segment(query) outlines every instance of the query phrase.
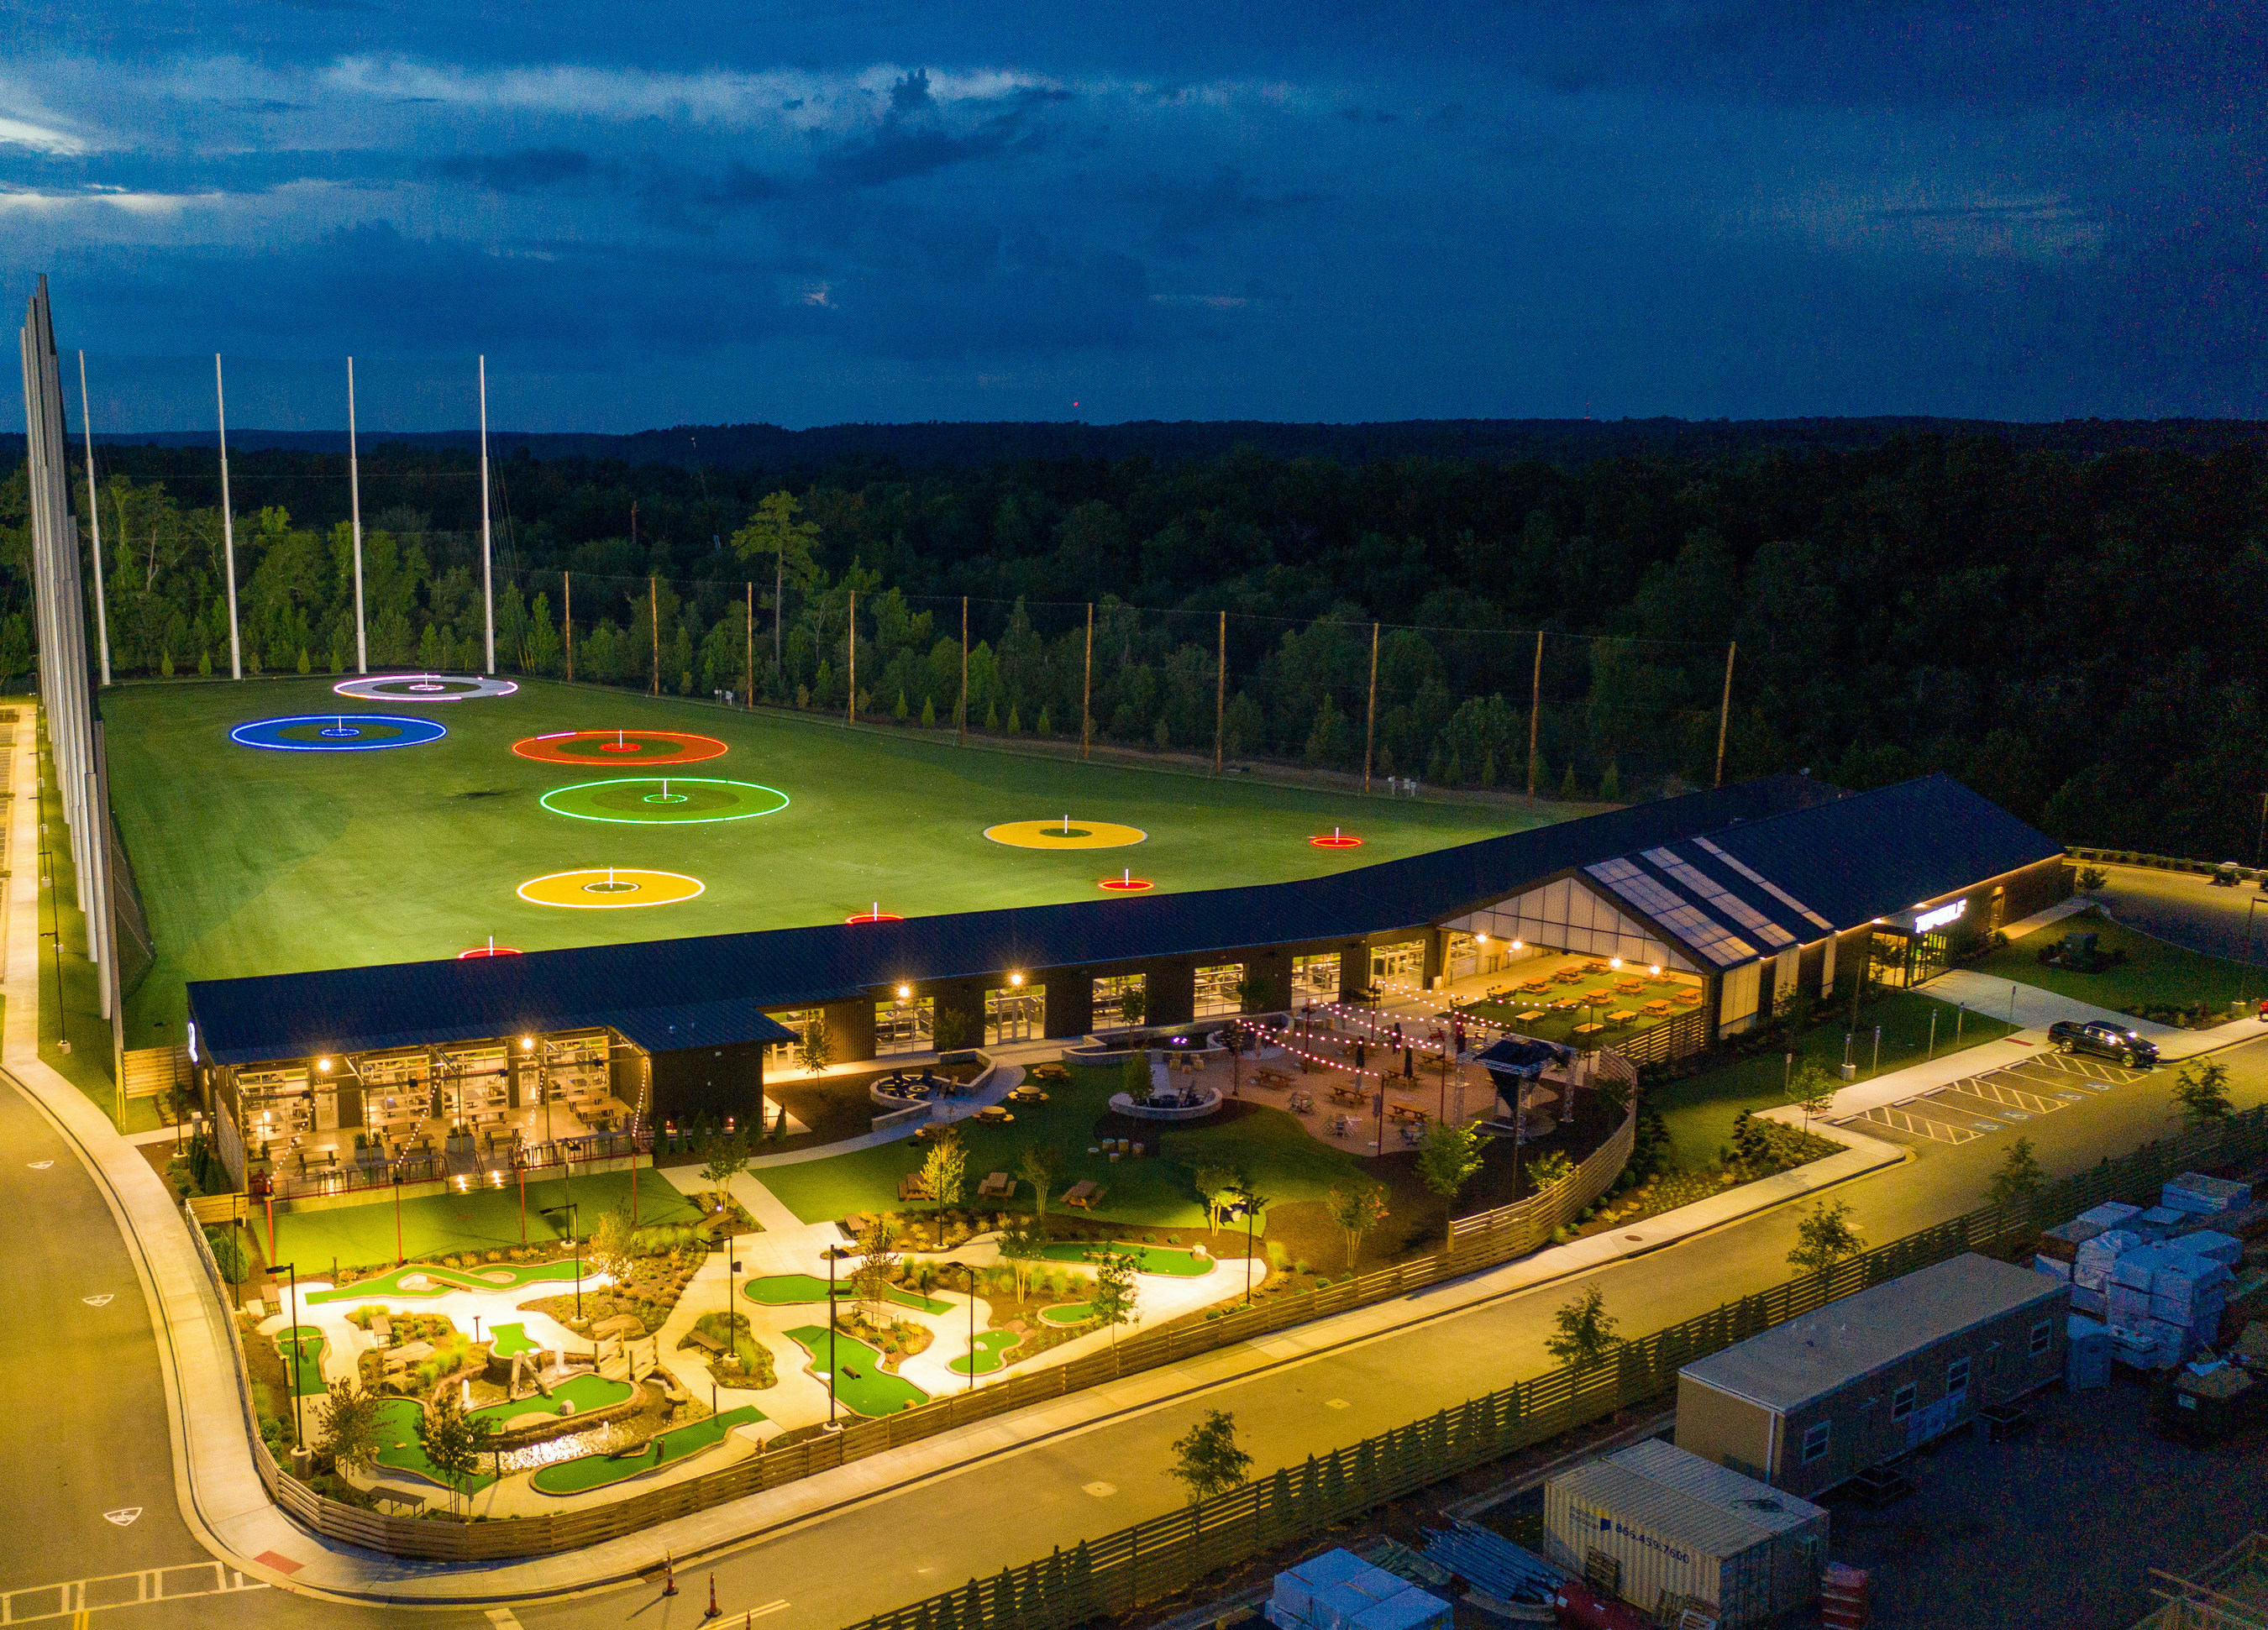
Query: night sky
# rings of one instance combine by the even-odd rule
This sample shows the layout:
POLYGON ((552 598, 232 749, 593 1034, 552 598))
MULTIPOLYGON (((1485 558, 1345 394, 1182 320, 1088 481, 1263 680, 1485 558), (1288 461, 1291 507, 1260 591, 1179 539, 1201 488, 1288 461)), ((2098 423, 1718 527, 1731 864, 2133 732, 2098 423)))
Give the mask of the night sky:
POLYGON ((1644 415, 2264 416, 2263 197, 2268 197, 2268 9, 2249 4, 1945 4, 1931 0, 1569 0, 1564 4, 981 4, 396 5, 386 0, 113 0, 11 8, 0 31, 0 284, 19 303, 38 271, 52 277, 61 346, 87 349, 99 430, 209 423, 211 352, 231 355, 231 422, 282 429, 343 424, 341 356, 355 352, 373 429, 469 425, 471 354, 489 354, 492 422, 514 428, 615 430, 709 422, 1644 415))

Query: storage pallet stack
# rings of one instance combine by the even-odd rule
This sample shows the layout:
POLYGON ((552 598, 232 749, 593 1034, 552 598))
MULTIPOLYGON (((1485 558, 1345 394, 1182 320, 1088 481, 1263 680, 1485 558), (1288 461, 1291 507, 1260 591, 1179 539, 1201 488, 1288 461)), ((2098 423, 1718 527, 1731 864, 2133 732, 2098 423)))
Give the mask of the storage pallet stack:
POLYGON ((2122 1254, 2113 1265, 2106 1291, 2109 1326, 2131 1337, 2149 1339, 2158 1355, 2152 1367, 2169 1369, 2216 1340, 2232 1275, 2228 1267, 2189 1250, 2185 1240, 2139 1247, 2122 1254))
POLYGON ((2161 1207, 2209 1217, 2248 1207, 2251 1200, 2251 1187, 2249 1184, 2189 1172, 2165 1182, 2161 1189, 2161 1207))
POLYGON ((1451 1604, 1341 1548, 1326 1553, 1278 1575, 1263 1614, 1269 1623, 1285 1630, 1448 1630, 1453 1621, 1451 1604))
POLYGON ((1830 1630, 1862 1630, 1868 1621, 1870 1611, 1870 1578, 1866 1571, 1839 1563, 1830 1563, 1823 1572, 1821 1588, 1821 1621, 1830 1630))
MULTIPOLYGON (((2072 1288, 2072 1310, 2110 1323, 2107 1291, 2113 1266, 2121 1256, 2144 1244, 2140 1235, 2124 1228, 2110 1225, 2076 1245, 2067 1277, 2072 1288)), ((2123 1208, 2131 1212, 2139 1208, 2123 1208)))

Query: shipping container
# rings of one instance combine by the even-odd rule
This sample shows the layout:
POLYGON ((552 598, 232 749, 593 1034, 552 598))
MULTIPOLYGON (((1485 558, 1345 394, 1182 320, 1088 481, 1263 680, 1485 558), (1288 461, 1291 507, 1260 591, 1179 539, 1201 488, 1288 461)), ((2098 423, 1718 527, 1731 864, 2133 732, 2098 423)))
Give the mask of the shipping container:
POLYGON ((1547 1481, 1543 1502, 1546 1560, 1612 1591, 1643 1612, 1656 1612, 1666 1595, 1707 1604, 1723 1624, 1737 1626, 1769 1618, 1773 1537, 1770 1531, 1695 1498, 1605 1461, 1594 1461, 1547 1481))
POLYGON ((1830 1514, 1816 1505, 1660 1440, 1649 1438, 1606 1457, 1610 1462, 1762 1528, 1772 1535, 1768 1612, 1776 1615, 1804 1605, 1815 1599, 1829 1545, 1830 1514))

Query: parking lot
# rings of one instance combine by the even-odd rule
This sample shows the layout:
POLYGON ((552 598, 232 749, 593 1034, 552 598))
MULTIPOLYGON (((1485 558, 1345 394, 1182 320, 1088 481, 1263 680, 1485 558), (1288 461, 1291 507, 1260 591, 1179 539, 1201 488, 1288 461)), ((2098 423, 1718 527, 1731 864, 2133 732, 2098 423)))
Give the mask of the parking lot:
POLYGON ((2051 1052, 1960 1080, 1896 1104, 1874 1107, 1842 1122, 1874 1135, 1887 1132, 1905 1139, 1956 1145, 2048 1115, 2144 1078, 2151 1072, 2126 1068, 2101 1058, 2051 1052))

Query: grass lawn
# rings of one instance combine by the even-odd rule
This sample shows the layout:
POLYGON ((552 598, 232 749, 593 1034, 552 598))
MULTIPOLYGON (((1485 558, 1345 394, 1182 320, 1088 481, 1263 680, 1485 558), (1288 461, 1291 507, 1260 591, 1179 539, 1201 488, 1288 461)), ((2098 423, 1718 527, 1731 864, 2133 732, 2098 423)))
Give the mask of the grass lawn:
POLYGON ((1020 1343, 1020 1337, 1011 1331, 995 1330, 980 1333, 976 1339, 976 1351, 974 1355, 966 1354, 951 1361, 947 1367, 954 1374, 966 1376, 972 1373, 971 1358, 975 1359, 973 1373, 982 1375, 992 1373, 1003 1368, 1009 1361, 1005 1355, 1020 1343))
MULTIPOLYGON (((1782 1084, 1788 1069, 1782 1050, 1773 1050, 1650 1089, 1645 1102, 1661 1114, 1670 1132, 1673 1164, 1683 1170, 1705 1170, 1718 1164, 1718 1149, 1730 1142, 1733 1121, 1742 1111, 1758 1112, 1789 1101, 1782 1084)), ((1932 1015, 1936 1018, 1934 1055, 1940 1056, 2011 1034, 2011 1026, 1971 1012, 1959 1016, 1952 1005, 1919 993, 1891 990, 1862 1005, 1851 1053, 1862 1082, 1930 1057, 1932 1015), (1879 1024, 1882 1031, 1880 1072, 1873 1068, 1873 1031, 1879 1024)), ((1834 1074, 1843 1062, 1851 1010, 1845 1005, 1827 1010, 1827 1016, 1796 1038, 1797 1066, 1810 1059, 1834 1074)))
POLYGON ((320 1329, 311 1326, 293 1326, 276 1333, 277 1348, 286 1362, 293 1397, 316 1396, 328 1391, 320 1362, 327 1344, 320 1329))
MULTIPOLYGON (((880 1351, 845 1333, 836 1332, 832 1336, 836 1367, 833 1383, 836 1399, 845 1407, 871 1419, 896 1413, 928 1401, 928 1394, 901 1377, 881 1369, 880 1351)), ((784 1333, 810 1354, 812 1372, 824 1380, 830 1340, 828 1329, 805 1325, 784 1333)))
POLYGON ((633 1395, 635 1389, 630 1383, 584 1373, 552 1388, 549 1399, 539 1394, 515 1400, 490 1405, 470 1412, 472 1417, 500 1427, 512 1419, 530 1415, 557 1416, 560 1401, 573 1403, 575 1415, 581 1416, 622 1402, 633 1395))
POLYGON ((743 1406, 690 1424, 658 1434, 640 1450, 622 1455, 591 1454, 543 1466, 534 1474, 530 1485, 539 1493, 558 1495, 585 1493, 678 1462, 720 1443, 732 1428, 762 1421, 767 1417, 754 1406, 743 1406))
MULTIPOLYGON (((1216 1265, 1211 1258, 1198 1258, 1190 1251, 1115 1242, 1107 1248, 1116 1254, 1134 1256, 1138 1273, 1178 1277, 1197 1277, 1211 1272, 1216 1265)), ((1088 1261, 1090 1253, 1101 1250, 1101 1246, 1068 1242, 1048 1245, 1042 1254, 1046 1259, 1067 1262, 1088 1261)))
MULTIPOLYGON (((1116 1161, 1087 1153, 1117 1082, 1115 1073, 1082 1071, 1068 1083, 1055 1083, 1045 1105, 1018 1105, 1016 1123, 1005 1127, 961 1120, 971 1181, 990 1171, 1013 1171, 1018 1152, 1029 1143, 1053 1146, 1064 1156, 1050 1201, 1053 1212, 1064 1189, 1084 1178, 1101 1184, 1105 1191, 1093 1214, 1109 1220, 1163 1228, 1203 1229, 1205 1213, 1190 1184, 1195 1167, 1203 1163, 1242 1169, 1272 1202, 1321 1201, 1357 1161, 1311 1136, 1292 1114, 1247 1100, 1233 1101, 1206 1122, 1162 1127, 1158 1154, 1116 1161)), ((819 1160, 760 1170, 755 1176, 781 1200, 806 1222, 840 1217, 850 1212, 900 1209, 899 1178, 920 1167, 924 1151, 909 1142, 899 1142, 819 1160)), ((1020 1185, 1019 1200, 1029 1202, 1028 1186, 1020 1185)))
MULTIPOLYGON (((777 1274, 749 1281, 741 1293, 762 1306, 778 1306, 826 1303, 828 1296, 828 1281, 814 1274, 777 1274)), ((897 1305, 939 1316, 952 1311, 952 1305, 894 1286, 886 1289, 885 1299, 897 1305)), ((846 1276, 835 1281, 834 1296, 837 1301, 851 1300, 854 1295, 850 1280, 846 1276)))
POLYGON ((490 1333, 493 1351, 498 1357, 510 1358, 540 1350, 539 1344, 527 1336, 524 1323, 499 1323, 492 1327, 490 1333))
POLYGON ((2120 1012, 2142 1004, 2192 1004, 2224 1007, 2235 999, 2240 988, 2257 989, 2259 977, 2238 962, 2189 951, 2111 921, 2098 909, 2089 909, 2014 942, 1970 967, 1985 977, 2029 985, 2120 1012), (2123 949, 2129 958, 2124 965, 2093 973, 2043 966, 2036 959, 2041 947, 2059 942, 2065 934, 2093 931, 2099 949, 2106 953, 2123 949))
MULTIPOLYGON (((518 1246, 523 1241, 519 1190, 516 1185, 404 1200, 401 1205, 401 1252, 412 1258, 518 1246)), ((395 1206, 383 1198, 369 1203, 276 1215, 275 1259, 295 1262, 311 1277, 324 1264, 367 1266, 396 1260, 395 1206)), ((620 1171, 532 1181, 526 1186, 526 1240, 532 1245, 565 1238, 569 1198, 579 1208, 581 1231, 587 1237, 605 1211, 630 1206, 631 1173, 620 1171)), ((639 1224, 696 1222, 703 1215, 693 1202, 658 1173, 645 1170, 637 1175, 639 1224)), ((357 1285, 352 1294, 371 1294, 357 1285)))
POLYGON ((328 678, 155 682, 114 687, 103 700, 114 801, 152 927, 159 960, 128 1004, 129 1046, 180 1039, 185 980, 453 956, 488 937, 526 950, 837 921, 875 901, 906 915, 1100 899, 1094 880, 1132 863, 1163 891, 1300 878, 1435 849, 1579 812, 1572 807, 1434 804, 954 746, 945 731, 848 730, 815 718, 530 680, 512 697, 426 709, 450 733, 432 745, 338 755, 250 749, 230 742, 228 729, 247 720, 324 711, 414 713, 415 704, 357 702, 334 696, 328 678), (608 727, 672 729, 711 735, 729 745, 703 773, 775 787, 792 800, 781 812, 740 822, 644 826, 578 821, 540 807, 544 791, 595 778, 592 770, 518 758, 511 744, 538 733, 608 727), (521 881, 564 869, 608 863, 659 868, 701 877, 706 893, 681 905, 613 912, 544 908, 517 897, 521 881), (987 825, 1068 813, 1138 826, 1150 835, 1137 849, 1055 852, 1003 846, 982 836, 987 825), (1339 825, 1366 839, 1359 851, 1321 850, 1307 839, 1339 825))
POLYGON ((415 1264, 342 1289, 313 1293, 306 1299, 312 1303, 379 1299, 409 1299, 438 1297, 456 1291, 509 1291, 536 1283, 572 1282, 578 1276, 576 1264, 571 1260, 535 1264, 492 1263, 475 1270, 462 1270, 415 1264), (406 1289, 401 1281, 422 1275, 435 1282, 423 1289, 406 1289))
MULTIPOLYGON (((377 1408, 377 1438, 381 1446, 376 1457, 379 1465, 408 1472, 446 1491, 450 1485, 427 1459, 415 1429, 423 1407, 416 1400, 395 1398, 379 1400, 377 1408)), ((467 1494, 477 1493, 497 1480, 492 1474, 477 1472, 467 1477, 460 1489, 467 1494)))

